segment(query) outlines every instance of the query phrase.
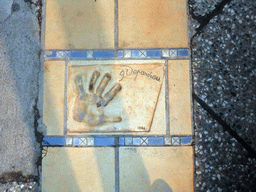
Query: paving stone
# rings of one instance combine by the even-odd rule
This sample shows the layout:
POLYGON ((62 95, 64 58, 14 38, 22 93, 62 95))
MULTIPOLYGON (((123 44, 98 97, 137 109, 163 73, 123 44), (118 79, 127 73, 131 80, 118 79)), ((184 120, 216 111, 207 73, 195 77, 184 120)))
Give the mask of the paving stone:
POLYGON ((170 134, 175 135, 186 135, 184 134, 192 135, 191 118, 191 104, 190 81, 190 66, 188 60, 168 60, 168 74, 169 80, 168 84, 169 88, 169 96, 170 130, 170 134))
POLYGON ((45 35, 45 48, 48 49, 105 49, 114 48, 114 1, 103 0, 93 1, 87 1, 79 0, 74 2, 73 0, 52 0, 50 1, 46 1, 46 12, 45 35))
POLYGON ((153 148, 145 147, 141 148, 129 147, 125 147, 120 149, 120 191, 124 192, 127 191, 155 192, 156 191, 193 191, 193 152, 192 147, 169 147, 153 148))
POLYGON ((138 1, 128 0, 121 0, 118 4, 119 8, 118 15, 118 22, 119 44, 119 48, 147 48, 184 47, 188 47, 187 17, 186 10, 186 1, 182 0, 183 1, 176 0, 172 1, 166 0, 161 0, 157 1, 151 0, 138 1))
POLYGON ((114 148, 47 148, 47 155, 43 158, 42 179, 42 191, 61 191, 65 192, 76 191, 103 191, 101 192, 110 191, 114 191, 115 187, 114 162, 114 148))
POLYGON ((65 61, 46 61, 44 64, 44 105, 43 122, 47 127, 47 135, 63 135, 64 133, 64 99, 65 89, 65 61))

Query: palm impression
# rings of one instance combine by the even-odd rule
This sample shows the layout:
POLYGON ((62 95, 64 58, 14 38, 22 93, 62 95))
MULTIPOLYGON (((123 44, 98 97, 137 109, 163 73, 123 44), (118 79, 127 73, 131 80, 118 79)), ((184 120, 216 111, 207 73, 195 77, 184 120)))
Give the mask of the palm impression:
POLYGON ((83 81, 83 75, 79 75, 75 77, 75 82, 78 95, 76 97, 73 108, 73 116, 74 120, 79 122, 83 122, 91 126, 100 125, 109 122, 119 122, 123 119, 119 116, 109 116, 104 115, 104 110, 111 100, 113 100, 117 93, 122 90, 122 86, 117 82, 103 97, 102 94, 107 86, 111 79, 111 74, 107 73, 103 76, 95 92, 95 86, 98 79, 99 79, 100 73, 96 69, 93 73, 89 83, 88 93, 85 92, 83 81))

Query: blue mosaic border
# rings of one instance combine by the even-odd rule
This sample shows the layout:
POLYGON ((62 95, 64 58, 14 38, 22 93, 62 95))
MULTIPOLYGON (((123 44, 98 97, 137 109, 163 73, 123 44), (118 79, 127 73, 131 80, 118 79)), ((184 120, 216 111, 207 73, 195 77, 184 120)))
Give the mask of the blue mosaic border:
POLYGON ((44 137, 43 142, 43 146, 72 146, 81 147, 96 146, 94 147, 101 146, 183 146, 192 145, 192 137, 190 136, 156 136, 158 137, 152 136, 114 136, 110 137, 104 136, 78 136, 80 137, 73 136, 71 136, 65 137, 44 137), (117 145, 115 141, 117 138, 119 142, 119 144, 117 145))
POLYGON ((45 51, 45 58, 46 60, 55 59, 81 59, 85 60, 106 59, 136 59, 140 58, 145 59, 159 58, 172 59, 188 59, 189 55, 189 50, 185 48, 181 48, 177 49, 157 49, 151 50, 153 49, 147 50, 136 49, 130 50, 117 50, 119 51, 111 50, 94 50, 72 51, 45 51))

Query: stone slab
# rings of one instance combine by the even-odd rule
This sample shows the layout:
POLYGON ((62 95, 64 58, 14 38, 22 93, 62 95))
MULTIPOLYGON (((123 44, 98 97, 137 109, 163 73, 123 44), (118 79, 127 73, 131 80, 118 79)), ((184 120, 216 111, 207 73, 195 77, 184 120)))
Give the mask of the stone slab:
POLYGON ((140 1, 136 0, 118 0, 118 26, 119 48, 167 48, 188 47, 187 13, 186 8, 186 0, 146 0, 140 1))
POLYGON ((193 147, 142 147, 138 148, 132 147, 121 147, 120 150, 120 192, 127 192, 134 191, 147 192, 166 191, 170 192, 174 191, 185 192, 193 192, 193 147))
POLYGON ((114 152, 114 148, 57 148, 59 147, 53 148, 50 147, 46 149, 48 154, 43 158, 42 167, 42 192, 55 192, 86 191, 109 192, 115 191, 115 183, 114 152))
POLYGON ((45 40, 45 49, 109 49, 114 48, 114 0, 96 0, 98 1, 90 0, 85 1, 83 0, 46 0, 46 7, 45 40))
POLYGON ((191 116, 191 101, 190 78, 190 67, 189 60, 168 60, 168 75, 169 83, 168 81, 169 95, 169 104, 170 126, 170 135, 192 135, 191 116))
POLYGON ((64 93, 65 85, 65 61, 45 61, 44 66, 44 93, 43 116, 43 122, 47 127, 47 135, 63 135, 64 133, 64 97, 65 91, 64 93))

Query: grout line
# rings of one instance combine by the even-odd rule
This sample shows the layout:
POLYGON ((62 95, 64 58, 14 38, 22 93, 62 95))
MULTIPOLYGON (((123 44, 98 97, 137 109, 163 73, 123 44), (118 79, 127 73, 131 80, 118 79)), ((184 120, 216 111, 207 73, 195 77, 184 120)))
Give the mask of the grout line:
POLYGON ((166 67, 165 68, 165 82, 166 80, 165 89, 165 93, 166 93, 165 98, 166 102, 165 100, 166 104, 166 135, 170 135, 170 121, 169 117, 170 119, 169 112, 169 89, 168 74, 168 60, 166 60, 165 63, 166 67))
POLYGON ((116 144, 115 151, 115 192, 119 192, 119 187, 120 189, 119 184, 120 186, 119 179, 119 146, 118 148, 119 142, 119 137, 115 137, 115 146, 116 144))
POLYGON ((248 156, 255 158, 256 158, 256 150, 247 143, 243 138, 239 136, 237 132, 232 129, 230 125, 228 125, 226 121, 225 121, 216 113, 213 110, 209 105, 200 98, 193 92, 192 95, 193 99, 196 100, 196 101, 207 113, 223 127, 224 132, 227 131, 231 136, 237 140, 237 142, 241 144, 248 153, 248 156))
POLYGON ((65 64, 65 80, 64 84, 65 82, 64 93, 64 135, 68 134, 67 133, 67 80, 68 76, 67 72, 68 68, 68 62, 66 59, 65 64))
POLYGON ((115 0, 115 17, 114 24, 115 28, 114 31, 115 29, 114 33, 114 37, 115 45, 114 44, 115 48, 115 55, 117 58, 118 54, 118 45, 119 47, 118 42, 118 0, 115 0))
POLYGON ((42 18, 41 27, 41 35, 40 33, 41 37, 41 50, 44 50, 45 48, 45 33, 46 17, 46 0, 42 0, 42 5, 41 20, 42 18))

